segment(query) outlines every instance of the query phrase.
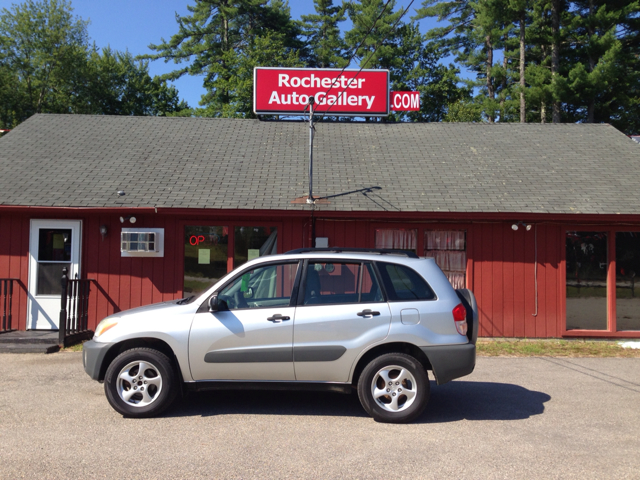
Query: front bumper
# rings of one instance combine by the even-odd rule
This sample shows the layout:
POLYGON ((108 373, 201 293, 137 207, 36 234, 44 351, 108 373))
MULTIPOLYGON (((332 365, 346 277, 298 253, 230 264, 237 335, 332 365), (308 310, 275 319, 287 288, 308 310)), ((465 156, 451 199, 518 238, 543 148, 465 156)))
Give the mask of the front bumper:
POLYGON ((85 372, 94 380, 100 380, 100 375, 102 364, 107 353, 112 345, 111 343, 100 343, 93 340, 83 343, 83 364, 85 372))
POLYGON ((476 357, 476 346, 472 343, 467 344, 438 346, 420 347, 427 357, 430 363, 438 385, 441 385, 455 379, 472 373, 475 367, 476 357))

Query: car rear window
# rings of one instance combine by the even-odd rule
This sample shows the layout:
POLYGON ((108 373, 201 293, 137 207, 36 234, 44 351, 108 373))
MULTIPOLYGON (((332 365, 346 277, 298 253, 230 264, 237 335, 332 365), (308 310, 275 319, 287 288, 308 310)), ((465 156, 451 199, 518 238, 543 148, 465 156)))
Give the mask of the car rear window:
POLYGON ((377 264, 386 290, 390 301, 425 300, 431 300, 435 299, 435 294, 431 288, 423 278, 416 272, 410 268, 402 265, 379 262, 377 264))

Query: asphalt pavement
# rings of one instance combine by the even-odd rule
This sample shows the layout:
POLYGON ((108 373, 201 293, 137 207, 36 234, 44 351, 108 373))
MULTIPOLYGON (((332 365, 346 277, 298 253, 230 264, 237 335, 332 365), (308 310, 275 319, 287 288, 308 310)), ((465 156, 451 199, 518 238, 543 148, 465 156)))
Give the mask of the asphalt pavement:
POLYGON ((640 359, 530 358, 479 358, 474 374, 440 387, 432 383, 430 404, 423 416, 411 425, 377 424, 363 412, 356 395, 302 392, 224 392, 189 394, 160 418, 139 420, 123 418, 108 406, 102 386, 84 374, 80 352, 51 354, 0 354, 0 479, 117 478, 323 479, 346 478, 371 479, 474 478, 581 478, 640 479, 640 359))

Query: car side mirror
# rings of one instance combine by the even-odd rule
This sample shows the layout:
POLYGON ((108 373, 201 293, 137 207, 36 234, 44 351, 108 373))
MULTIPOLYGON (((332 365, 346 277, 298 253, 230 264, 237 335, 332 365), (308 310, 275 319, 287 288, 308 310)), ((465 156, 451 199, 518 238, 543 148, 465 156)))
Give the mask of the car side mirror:
POLYGON ((209 308, 209 312, 215 312, 219 311, 219 304, 218 297, 217 293, 212 295, 209 299, 208 304, 209 308))

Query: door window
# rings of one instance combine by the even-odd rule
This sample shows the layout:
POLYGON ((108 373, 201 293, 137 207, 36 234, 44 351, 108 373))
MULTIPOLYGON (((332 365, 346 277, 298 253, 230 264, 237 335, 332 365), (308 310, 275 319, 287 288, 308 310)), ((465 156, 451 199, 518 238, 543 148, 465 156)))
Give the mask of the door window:
POLYGON ((227 273, 228 239, 228 226, 185 226, 184 287, 185 294, 198 294, 207 289, 227 273))
POLYGON ((255 258, 267 255, 272 255, 277 253, 277 227, 261 227, 242 226, 234 228, 234 269, 255 258))
POLYGON ((306 275, 304 305, 322 305, 367 302, 380 302, 384 299, 371 265, 367 264, 353 263, 309 262, 306 275))
POLYGON ((578 329, 595 330, 604 330, 608 329, 607 316, 607 277, 608 257, 607 232, 567 231, 566 237, 566 330, 578 329))
POLYGON ((61 284, 62 271, 66 266, 68 269, 71 263, 72 229, 62 229, 40 228, 38 234, 38 247, 37 268, 36 295, 61 295, 61 284))
POLYGON ((218 295, 219 301, 224 301, 230 310, 253 308, 264 308, 289 306, 296 275, 298 263, 287 263, 261 266, 246 272, 225 287, 218 295))
POLYGON ((640 283, 636 278, 640 278, 640 232, 616 232, 615 237, 616 265, 616 319, 617 331, 640 330, 640 283))

